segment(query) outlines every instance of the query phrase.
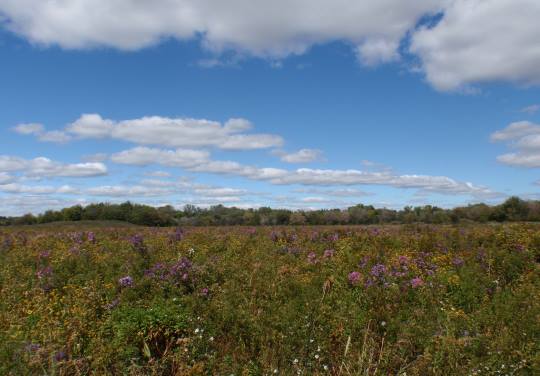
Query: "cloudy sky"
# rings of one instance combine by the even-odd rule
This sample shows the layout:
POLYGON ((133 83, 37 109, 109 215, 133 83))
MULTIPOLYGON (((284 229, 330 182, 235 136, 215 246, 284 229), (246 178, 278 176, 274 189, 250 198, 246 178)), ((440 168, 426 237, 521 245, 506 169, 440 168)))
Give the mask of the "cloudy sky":
POLYGON ((444 208, 478 202, 498 203, 510 195, 540 199, 540 1, 534 0, 161 0, 0 0, 0 216, 55 209, 78 203, 132 201, 156 205, 169 204, 180 207, 188 203, 204 206, 220 203, 242 207, 266 206, 296 208, 344 207, 358 203, 397 208, 407 205, 435 204, 444 208))

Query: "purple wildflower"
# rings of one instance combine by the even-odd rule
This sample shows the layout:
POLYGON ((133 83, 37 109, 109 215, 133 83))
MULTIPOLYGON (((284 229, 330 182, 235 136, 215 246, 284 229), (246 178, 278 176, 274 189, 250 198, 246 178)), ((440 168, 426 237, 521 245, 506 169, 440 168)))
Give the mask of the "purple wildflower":
POLYGON ((418 288, 424 285, 424 281, 419 277, 417 277, 411 280, 411 284, 412 288, 418 288))
POLYGON ((406 256, 401 255, 400 257, 399 255, 398 261, 399 259, 399 264, 402 265, 407 265, 409 262, 409 258, 406 256))
POLYGON ((128 275, 119 279, 118 282, 121 287, 132 287, 133 285, 133 279, 132 277, 128 275))
POLYGON ((120 302, 121 301, 117 298, 115 299, 110 303, 106 305, 106 308, 109 310, 111 310, 115 308, 120 302))
POLYGON ((324 251, 324 257, 327 258, 332 258, 335 254, 335 250, 333 249, 328 249, 324 251))
POLYGON ((172 240, 178 242, 183 240, 185 233, 183 229, 181 228, 176 228, 175 232, 172 234, 171 239, 172 240))
POLYGON ((310 252, 307 256, 308 262, 312 264, 318 263, 317 262, 317 256, 315 252, 310 252))
POLYGON ((67 359, 67 354, 63 351, 58 351, 54 356, 55 361, 59 362, 67 359))
POLYGON ((464 260, 463 259, 459 257, 455 257, 453 260, 453 265, 456 267, 460 267, 464 264, 464 260))
POLYGON ((96 240, 94 232, 91 232, 91 231, 87 233, 87 238, 88 242, 94 243, 96 240))
POLYGON ((44 268, 37 271, 36 274, 37 278, 40 279, 51 276, 53 271, 52 270, 51 266, 48 266, 44 268))
POLYGON ((270 235, 270 237, 273 242, 277 242, 279 239, 279 235, 276 231, 272 231, 270 235))
POLYGON ((202 288, 200 292, 201 296, 208 296, 209 294, 209 290, 206 286, 205 288, 202 288))
POLYGON ((45 250, 47 251, 43 251, 39 253, 39 258, 42 259, 48 259, 50 257, 51 253, 51 251, 49 250, 45 250))
POLYGON ((37 351, 41 348, 40 344, 34 343, 30 343, 25 346, 25 350, 28 352, 33 352, 37 351))
POLYGON ((361 276, 360 272, 356 271, 354 271, 348 274, 348 280, 349 284, 353 285, 357 285, 360 281, 361 276))
POLYGON ((383 277, 387 270, 384 264, 377 264, 373 266, 371 270, 371 275, 377 278, 383 277))

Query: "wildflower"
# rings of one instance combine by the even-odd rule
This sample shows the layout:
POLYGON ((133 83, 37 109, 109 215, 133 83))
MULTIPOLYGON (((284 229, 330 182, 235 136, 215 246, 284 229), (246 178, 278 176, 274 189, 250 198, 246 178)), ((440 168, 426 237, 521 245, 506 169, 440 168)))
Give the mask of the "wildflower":
POLYGON ((371 268, 371 275, 375 277, 376 278, 383 277, 387 270, 384 264, 377 264, 371 268))
POLYGON ((175 232, 174 233, 171 238, 173 240, 178 242, 183 240, 184 236, 184 230, 181 228, 176 228, 175 232))
POLYGON ((40 252, 39 257, 41 259, 46 259, 50 257, 51 251, 49 250, 44 251, 40 252))
POLYGON ((133 285, 133 279, 132 277, 128 275, 119 279, 118 282, 121 287, 132 287, 133 285))
POLYGON ((411 285, 413 288, 417 288, 422 286, 424 285, 424 281, 419 277, 417 277, 411 280, 411 285))
POLYGON ((318 263, 317 262, 317 256, 315 252, 310 252, 307 257, 308 258, 308 262, 312 264, 318 263))
POLYGON ((54 359, 58 362, 62 361, 67 359, 67 354, 63 351, 59 351, 54 355, 54 359))
POLYGON ((96 239, 95 240, 95 236, 94 232, 91 232, 91 231, 87 233, 87 240, 92 243, 94 243, 96 239))
POLYGON ((324 257, 326 258, 330 258, 334 256, 335 252, 335 250, 333 249, 328 249, 324 251, 324 257))
POLYGON ((453 265, 457 267, 461 267, 464 263, 464 260, 461 258, 457 257, 453 259, 453 265))
POLYGON ((202 291, 200 292, 202 296, 208 296, 209 292, 209 289, 206 287, 200 290, 202 291))
POLYGON ((115 299, 110 303, 106 305, 106 307, 108 310, 112 310, 113 309, 117 306, 118 306, 119 302, 120 302, 118 298, 115 299))
POLYGON ((44 268, 39 270, 36 273, 36 277, 37 275, 38 279, 42 279, 44 278, 52 275, 52 270, 51 266, 48 266, 44 268))
POLYGON ((398 260, 400 265, 405 265, 409 263, 409 258, 406 256, 400 255, 402 256, 399 256, 398 260))
POLYGON ((25 346, 25 350, 28 352, 33 352, 37 351, 41 348, 40 344, 32 343, 30 343, 25 346))
POLYGON ((359 283, 361 276, 361 275, 358 271, 354 271, 348 274, 348 280, 351 285, 356 285, 359 283))

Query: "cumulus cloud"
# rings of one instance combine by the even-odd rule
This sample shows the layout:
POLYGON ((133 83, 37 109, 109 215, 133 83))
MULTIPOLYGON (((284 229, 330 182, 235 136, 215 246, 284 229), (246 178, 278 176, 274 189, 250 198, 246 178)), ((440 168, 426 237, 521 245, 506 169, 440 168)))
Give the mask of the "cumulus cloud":
POLYGON ((509 147, 515 151, 498 156, 497 159, 500 163, 519 167, 532 168, 540 168, 540 125, 525 121, 510 123, 505 129, 494 132, 491 136, 492 142, 505 142, 509 147))
POLYGON ((245 177, 252 180, 263 181, 278 185, 291 185, 296 184, 310 186, 383 185, 401 188, 414 188, 450 194, 480 196, 493 194, 487 187, 477 186, 467 182, 459 182, 444 176, 412 175, 398 175, 390 170, 380 171, 364 171, 352 169, 347 170, 317 169, 302 168, 294 170, 289 170, 273 168, 263 168, 246 165, 233 161, 221 161, 211 160, 208 154, 197 154, 197 151, 152 149, 140 147, 113 154, 112 160, 117 163, 136 165, 161 164, 165 166, 182 167, 188 171, 221 174, 245 177))
POLYGON ((107 119, 98 114, 83 114, 80 118, 66 126, 65 130, 46 132, 42 124, 21 124, 14 128, 18 133, 37 136, 41 141, 66 142, 74 138, 81 139, 97 139, 110 138, 145 145, 159 145, 173 147, 214 147, 226 150, 244 150, 261 149, 282 146, 283 140, 280 136, 268 134, 246 134, 253 126, 248 120, 237 118, 230 119, 223 124, 205 119, 177 118, 171 118, 156 116, 144 117, 137 119, 118 121, 107 119))
POLYGON ((69 164, 53 161, 44 157, 40 157, 28 160, 19 157, 0 155, 0 172, 20 172, 29 177, 91 177, 105 175, 107 174, 107 167, 102 163, 81 163, 69 164))
MULTIPOLYGON (((130 0, 116 1, 98 0, 45 1, 41 0, 0 0, 0 14, 4 27, 33 42, 44 46, 55 45, 70 49, 109 47, 124 50, 135 50, 156 44, 165 39, 198 40, 206 50, 217 55, 232 51, 235 56, 258 56, 274 62, 291 55, 303 54, 313 46, 333 41, 343 41, 349 44, 361 63, 368 66, 400 60, 400 45, 407 36, 411 36, 410 52, 417 56, 428 81, 439 90, 458 90, 472 84, 490 81, 507 81, 525 84, 536 84, 540 82, 540 50, 537 36, 540 32, 540 3, 536 0, 352 0, 276 0, 272 1, 234 0, 225 2, 218 0, 156 0, 149 2, 130 0), (439 14, 440 22, 416 28, 419 21, 439 14)), ((204 66, 224 65, 220 56, 213 56, 200 62, 204 66)))
POLYGON ((540 109, 540 104, 534 104, 525 107, 520 110, 520 112, 526 113, 530 115, 531 115, 539 111, 540 109))
POLYGON ((323 160, 323 154, 321 150, 313 149, 300 149, 299 151, 290 153, 280 150, 275 151, 274 154, 278 155, 282 161, 289 163, 306 163, 323 160))
POLYGON ((0 191, 7 193, 14 193, 21 194, 19 193, 28 194, 51 194, 55 193, 70 194, 76 194, 80 191, 68 185, 64 185, 60 187, 44 186, 37 186, 23 185, 15 183, 11 183, 9 184, 0 184, 0 191))
POLYGON ((173 189, 162 187, 152 187, 136 185, 137 186, 129 186, 115 185, 113 186, 100 186, 87 189, 86 193, 90 195, 97 196, 122 197, 130 197, 153 196, 165 196, 174 193, 173 189))
POLYGON ((299 189, 295 189, 294 192, 299 193, 305 193, 322 195, 326 196, 343 197, 360 197, 373 195, 373 193, 367 192, 352 188, 336 189, 332 190, 312 188, 307 189, 305 188, 301 188, 299 189))
POLYGON ((14 127, 13 130, 18 133, 24 135, 33 135, 37 137, 39 141, 47 142, 62 143, 67 142, 71 140, 71 136, 62 131, 46 131, 44 125, 40 123, 22 123, 14 127))
POLYGON ((14 181, 14 177, 10 175, 5 172, 0 172, 0 184, 6 184, 10 183, 14 181))
POLYGON ((67 2, 32 0, 0 0, 0 12, 6 17, 5 26, 9 29, 33 42, 45 45, 55 44, 67 48, 89 48, 101 46, 132 50, 152 45, 170 37, 182 40, 200 38, 204 47, 211 51, 219 52, 230 50, 262 57, 281 58, 291 54, 301 54, 315 44, 344 39, 358 48, 361 59, 367 64, 395 59, 399 42, 404 35, 423 15, 440 10, 441 0, 373 0, 361 1, 339 0, 281 0, 267 1, 237 0, 224 2, 217 0, 157 0, 150 2, 139 1, 75 0, 67 2))
POLYGON ((137 147, 114 154, 111 156, 111 160, 116 163, 123 164, 145 166, 143 165, 158 164, 174 167, 192 167, 197 166, 209 160, 210 155, 207 151, 187 149, 166 150, 144 147, 137 147))
POLYGON ((493 81, 507 81, 522 84, 540 84, 540 40, 538 36, 540 32, 540 3, 536 0, 452 0, 445 8, 441 20, 434 26, 424 26, 413 33, 410 49, 411 52, 418 55, 427 79, 438 90, 453 90, 465 88, 471 84, 493 81))

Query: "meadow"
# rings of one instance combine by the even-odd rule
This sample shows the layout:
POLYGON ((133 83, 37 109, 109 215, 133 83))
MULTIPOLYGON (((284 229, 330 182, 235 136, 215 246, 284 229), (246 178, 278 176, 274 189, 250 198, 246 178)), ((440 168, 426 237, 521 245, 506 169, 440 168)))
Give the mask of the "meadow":
POLYGON ((154 228, 131 226, 95 226, 87 223, 73 226, 25 226, 0 228, 0 375, 522 375, 536 375, 540 369, 540 224, 417 225, 329 227, 220 227, 154 228))

